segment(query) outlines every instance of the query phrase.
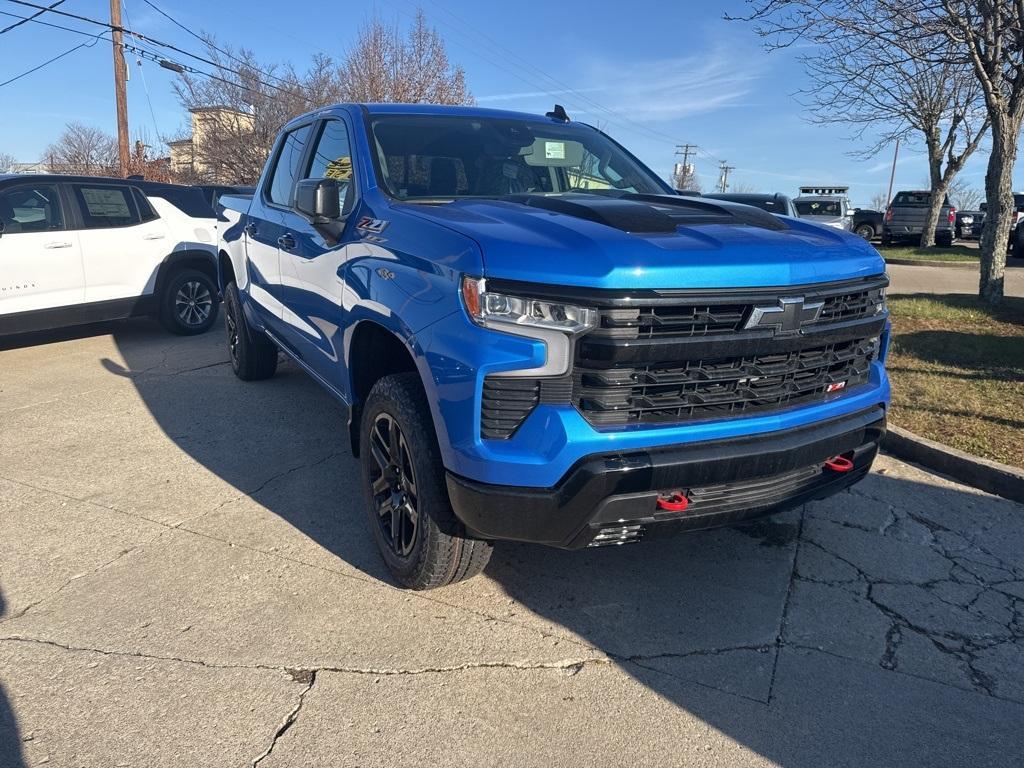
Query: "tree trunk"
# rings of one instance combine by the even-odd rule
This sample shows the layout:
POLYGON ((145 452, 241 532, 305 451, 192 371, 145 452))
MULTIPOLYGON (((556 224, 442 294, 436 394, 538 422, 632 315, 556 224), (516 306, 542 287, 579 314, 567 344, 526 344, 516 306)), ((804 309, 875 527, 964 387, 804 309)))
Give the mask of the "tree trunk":
POLYGON ((1012 177, 1017 151, 1017 141, 1021 129, 1020 122, 1007 116, 992 123, 992 147, 986 174, 986 199, 987 207, 980 247, 980 271, 979 296, 985 301, 992 304, 999 304, 1003 298, 1006 255, 1011 229, 1016 220, 1012 184, 1012 177))
POLYGON ((942 158, 937 138, 926 139, 928 155, 931 197, 931 203, 922 228, 920 243, 921 247, 929 247, 935 245, 935 233, 947 185, 943 182, 941 168, 942 158))

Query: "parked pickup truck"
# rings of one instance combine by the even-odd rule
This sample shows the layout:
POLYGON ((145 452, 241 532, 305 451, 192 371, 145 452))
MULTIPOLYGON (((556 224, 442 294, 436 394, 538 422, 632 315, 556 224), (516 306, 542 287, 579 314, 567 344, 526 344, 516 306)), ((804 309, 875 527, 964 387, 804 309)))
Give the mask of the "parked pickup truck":
MULTIPOLYGON (((920 241, 932 199, 931 191, 901 191, 897 193, 888 207, 884 218, 882 234, 882 246, 888 246, 900 241, 920 241)), ((935 245, 942 247, 951 247, 954 237, 956 210, 946 198, 941 207, 935 233, 935 245)))
POLYGON ((383 559, 399 582, 414 589, 436 587, 472 576, 485 566, 495 539, 535 542, 567 549, 623 544, 669 532, 730 524, 839 492, 867 474, 885 429, 889 387, 883 365, 889 338, 884 262, 870 244, 851 234, 729 202, 677 195, 654 173, 597 128, 571 121, 560 107, 544 116, 472 108, 419 105, 338 105, 297 118, 282 129, 253 197, 223 196, 219 259, 231 363, 238 377, 249 381, 273 376, 281 350, 348 407, 352 451, 361 461, 366 511, 383 559))

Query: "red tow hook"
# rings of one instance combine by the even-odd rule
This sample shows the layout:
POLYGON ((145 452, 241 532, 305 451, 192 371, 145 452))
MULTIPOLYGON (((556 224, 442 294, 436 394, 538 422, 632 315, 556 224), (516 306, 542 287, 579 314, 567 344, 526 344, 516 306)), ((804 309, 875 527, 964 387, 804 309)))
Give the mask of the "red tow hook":
POLYGON ((689 499, 681 492, 674 492, 666 496, 662 496, 657 499, 657 505, 660 509, 668 511, 679 512, 683 511, 688 507, 689 499))
POLYGON ((843 455, 839 455, 829 459, 824 462, 824 467, 833 471, 843 473, 851 471, 854 467, 853 460, 843 455))

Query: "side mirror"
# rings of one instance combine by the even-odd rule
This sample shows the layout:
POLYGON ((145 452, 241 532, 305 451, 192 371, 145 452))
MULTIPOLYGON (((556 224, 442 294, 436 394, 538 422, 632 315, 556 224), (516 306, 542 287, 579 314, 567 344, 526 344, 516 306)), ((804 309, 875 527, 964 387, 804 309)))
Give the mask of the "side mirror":
POLYGON ((298 182, 296 193, 296 209, 309 218, 314 225, 321 224, 327 224, 341 218, 340 195, 340 185, 336 179, 321 178, 319 179, 305 179, 298 182))

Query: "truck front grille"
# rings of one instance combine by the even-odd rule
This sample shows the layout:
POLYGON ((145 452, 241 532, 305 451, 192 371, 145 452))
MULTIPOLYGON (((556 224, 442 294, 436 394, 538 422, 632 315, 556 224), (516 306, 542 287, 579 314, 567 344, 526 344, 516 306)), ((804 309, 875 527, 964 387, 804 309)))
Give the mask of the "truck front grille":
POLYGON ((653 364, 635 368, 577 369, 573 401, 594 426, 624 425, 634 423, 670 423, 752 413, 783 408, 842 394, 846 389, 867 382, 870 362, 877 352, 878 339, 860 339, 787 352, 653 364))
POLYGON ((886 314, 882 311, 886 278, 878 275, 872 279, 771 291, 757 289, 696 294, 681 292, 674 299, 671 292, 632 298, 616 297, 599 304, 600 326, 577 341, 574 365, 572 402, 590 423, 598 427, 676 423, 768 412, 838 397, 868 380, 870 363, 877 356, 886 314), (774 307, 781 298, 802 297, 805 305, 821 303, 821 311, 798 329, 744 328, 756 307, 774 307))

